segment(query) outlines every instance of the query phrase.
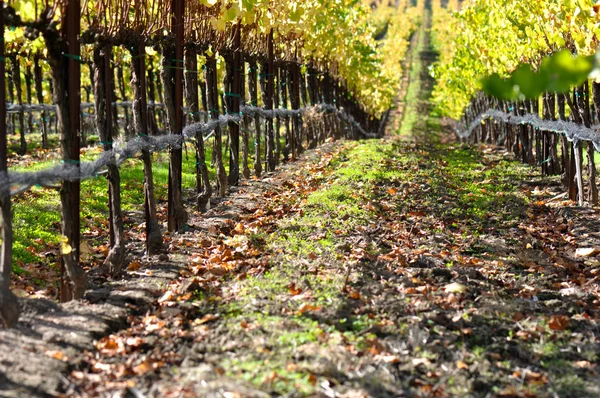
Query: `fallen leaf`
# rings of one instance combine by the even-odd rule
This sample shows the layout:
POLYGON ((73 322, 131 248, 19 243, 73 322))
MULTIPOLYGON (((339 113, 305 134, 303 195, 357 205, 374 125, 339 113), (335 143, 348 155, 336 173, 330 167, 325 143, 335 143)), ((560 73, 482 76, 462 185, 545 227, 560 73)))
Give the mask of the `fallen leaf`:
POLYGON ((209 269, 210 273, 216 276, 222 276, 226 274, 228 270, 223 267, 219 266, 216 266, 209 269))
POLYGON ((463 293, 467 291, 467 287, 466 286, 456 282, 444 286, 444 290, 449 293, 463 293))
POLYGON ((431 361, 429 359, 425 358, 413 358, 411 362, 413 366, 417 366, 422 365, 428 366, 431 365, 431 361))
POLYGON ((578 257, 590 257, 600 253, 600 248, 595 247, 597 248, 580 248, 576 249, 576 251, 575 255, 578 257))
POLYGON ((118 351, 122 350, 122 345, 115 337, 111 335, 112 336, 107 336, 101 339, 96 343, 96 347, 102 354, 110 356, 115 355, 118 351))
POLYGON ((67 361, 68 359, 62 351, 57 350, 57 351, 50 350, 45 352, 45 355, 54 359, 56 359, 60 361, 67 361))
POLYGON ((298 368, 297 364, 291 362, 287 364, 286 369, 291 372, 296 371, 298 368))
POLYGON ((548 327, 549 326, 551 330, 557 331, 561 331, 566 329, 569 327, 570 319, 568 316, 564 315, 552 315, 548 323, 548 327))
POLYGON ((577 361, 573 363, 573 366, 579 368, 583 368, 590 369, 594 367, 596 365, 592 365, 589 361, 585 361, 584 360, 580 361, 577 361))
POLYGON ((456 361, 456 367, 459 369, 469 369, 469 367, 466 363, 461 360, 457 360, 459 361, 456 361))
POLYGON ((207 323, 215 320, 219 317, 213 314, 205 314, 201 319, 197 319, 193 322, 198 325, 199 325, 207 323))
POLYGON ((387 190, 387 193, 391 195, 395 195, 397 192, 396 188, 392 187, 387 190))
POLYGON ((248 237, 244 235, 235 235, 234 237, 226 240, 223 243, 230 247, 234 248, 238 248, 247 245, 249 241, 248 237))
POLYGON ((111 366, 112 365, 99 362, 97 362, 92 366, 92 370, 98 373, 103 372, 107 372, 111 370, 111 366))
POLYGON ((234 230, 236 233, 240 235, 245 233, 246 229, 244 225, 242 223, 238 223, 235 227, 234 230))
POLYGON ((137 375, 143 375, 151 371, 161 367, 165 364, 164 363, 160 361, 153 361, 149 359, 146 359, 146 360, 131 369, 137 375))
POLYGON ((292 284, 288 285, 288 289, 291 295, 294 296, 299 295, 301 292, 302 294, 302 288, 297 287, 295 283, 290 283, 292 284))
POLYGON ((311 311, 316 311, 321 309, 321 307, 319 306, 314 306, 309 304, 303 303, 298 309, 297 314, 300 315, 301 315, 306 312, 311 311))
POLYGON ((158 299, 158 303, 162 303, 168 301, 172 301, 175 297, 175 293, 172 291, 166 291, 163 296, 158 299))
POLYGON ((140 269, 142 265, 139 261, 132 261, 127 268, 128 271, 136 271, 140 269))
POLYGON ((143 340, 139 337, 128 337, 126 340, 126 345, 134 347, 139 347, 143 344, 143 340))

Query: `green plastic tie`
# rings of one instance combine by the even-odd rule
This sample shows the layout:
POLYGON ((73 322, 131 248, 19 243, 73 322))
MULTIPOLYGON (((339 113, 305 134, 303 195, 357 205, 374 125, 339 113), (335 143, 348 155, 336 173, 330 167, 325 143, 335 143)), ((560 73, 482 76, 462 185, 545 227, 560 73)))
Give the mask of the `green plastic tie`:
POLYGON ((5 62, 6 60, 6 58, 4 57, 0 57, 0 62, 5 62))
POLYGON ((78 160, 68 159, 64 159, 60 162, 66 164, 80 165, 80 161, 78 160))
POLYGON ((226 92, 225 95, 229 97, 232 97, 241 98, 241 94, 235 93, 226 92))
POLYGON ((102 145, 111 145, 114 143, 112 142, 108 142, 100 141, 99 144, 102 145))
POLYGON ((63 54, 65 57, 73 59, 80 62, 82 61, 81 56, 72 54, 64 53, 63 54))

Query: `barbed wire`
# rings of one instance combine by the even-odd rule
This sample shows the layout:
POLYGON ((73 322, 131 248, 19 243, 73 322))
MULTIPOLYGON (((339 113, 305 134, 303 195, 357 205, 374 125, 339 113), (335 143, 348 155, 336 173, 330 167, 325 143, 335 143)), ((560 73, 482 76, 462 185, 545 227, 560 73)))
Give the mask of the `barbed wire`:
POLYGON ((465 123, 461 124, 462 129, 456 129, 456 134, 462 138, 466 138, 470 136, 476 127, 486 120, 495 120, 514 125, 521 125, 525 124, 530 125, 540 130, 565 135, 568 141, 573 142, 576 147, 580 141, 591 141, 597 151, 600 151, 600 133, 598 132, 600 125, 595 125, 590 128, 578 124, 573 122, 560 120, 557 121, 541 119, 538 115, 529 113, 521 116, 494 109, 490 109, 475 118, 467 127, 465 123))
POLYGON ((14 196, 26 191, 34 186, 51 186, 61 181, 79 181, 96 177, 110 165, 120 166, 128 159, 143 151, 158 152, 173 148, 180 149, 186 140, 196 139, 197 135, 202 135, 205 140, 211 135, 217 127, 226 127, 230 122, 239 123, 244 116, 259 116, 269 119, 279 116, 283 117, 298 116, 310 111, 334 113, 346 122, 350 124, 366 138, 376 138, 374 134, 367 133, 354 118, 343 110, 329 104, 319 104, 314 106, 294 110, 288 109, 282 109, 266 110, 260 107, 248 106, 242 106, 239 113, 233 114, 219 115, 218 119, 205 122, 194 123, 185 127, 182 135, 149 136, 145 135, 123 142, 101 143, 107 147, 112 144, 112 149, 108 149, 101 153, 97 159, 90 161, 63 160, 61 164, 37 171, 11 171, 0 173, 0 191, 9 191, 14 196))

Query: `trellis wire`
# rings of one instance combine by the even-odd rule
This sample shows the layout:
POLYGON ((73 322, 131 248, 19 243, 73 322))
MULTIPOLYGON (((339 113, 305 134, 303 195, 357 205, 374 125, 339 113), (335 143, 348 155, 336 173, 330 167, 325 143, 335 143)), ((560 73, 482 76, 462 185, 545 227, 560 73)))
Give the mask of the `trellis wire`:
POLYGON ((229 122, 239 123, 244 115, 251 116, 259 115, 265 118, 286 117, 303 114, 310 110, 335 113, 346 122, 351 124, 365 137, 374 138, 374 135, 366 133, 362 127, 356 122, 352 116, 330 104, 321 104, 294 110, 284 109, 265 110, 259 107, 243 106, 239 114, 220 115, 218 120, 196 123, 186 126, 183 130, 183 135, 147 136, 141 136, 126 142, 112 142, 113 149, 104 151, 96 160, 87 162, 76 162, 70 163, 65 159, 62 164, 38 171, 14 172, 0 173, 0 190, 10 190, 12 196, 17 195, 37 185, 42 186, 49 186, 63 180, 68 181, 77 181, 95 177, 109 165, 115 165, 119 167, 127 160, 144 150, 155 152, 163 151, 169 148, 181 148, 185 139, 194 139, 199 135, 209 135, 203 139, 208 139, 216 127, 226 127, 229 122))
POLYGON ((595 147, 596 151, 600 151, 600 135, 598 132, 600 125, 595 125, 590 128, 572 122, 559 120, 555 121, 541 119, 538 115, 529 113, 520 116, 494 109, 490 109, 475 118, 469 125, 461 131, 457 130, 456 132, 459 137, 466 138, 470 136, 476 127, 486 120, 491 119, 514 125, 521 125, 525 124, 533 126, 540 130, 556 133, 564 134, 569 142, 573 142, 576 147, 580 141, 591 141, 595 147))
MULTIPOLYGON (((26 113, 35 112, 56 112, 56 105, 44 104, 21 104, 23 105, 7 103, 7 113, 18 113, 22 112, 26 113)), ((114 106, 118 106, 127 108, 131 108, 133 103, 132 101, 118 101, 111 104, 114 106)), ((148 102, 146 106, 153 108, 164 108, 166 107, 164 103, 160 103, 148 102)), ((81 103, 81 111, 88 109, 96 107, 94 103, 86 102, 88 103, 81 103)), ((201 115, 205 115, 208 114, 204 111, 197 112, 201 115)), ((184 111, 189 111, 189 107, 184 107, 184 111)))

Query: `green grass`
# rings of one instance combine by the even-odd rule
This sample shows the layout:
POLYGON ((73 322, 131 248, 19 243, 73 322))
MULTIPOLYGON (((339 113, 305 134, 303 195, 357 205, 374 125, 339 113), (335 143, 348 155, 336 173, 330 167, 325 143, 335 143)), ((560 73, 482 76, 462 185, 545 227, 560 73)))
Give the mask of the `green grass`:
MULTIPOLYGON (((16 273, 23 275, 27 274, 23 267, 28 264, 45 264, 49 266, 56 266, 59 258, 55 255, 40 256, 40 252, 57 251, 60 233, 60 198, 57 190, 37 187, 31 189, 13 199, 14 240, 13 249, 13 268, 16 273)), ((107 180, 104 176, 83 181, 81 185, 81 227, 82 239, 92 246, 107 244, 106 234, 98 234, 99 230, 107 234, 108 204, 107 180)), ((137 158, 127 160, 121 168, 122 209, 126 212, 142 212, 144 199, 143 186, 143 162, 137 158)), ((163 205, 167 200, 169 159, 168 153, 153 154, 153 173, 157 203, 163 205)), ((38 134, 27 136, 30 152, 41 159, 22 166, 10 167, 14 171, 35 171, 60 164, 58 159, 40 160, 47 156, 45 152, 39 152, 41 147, 38 134)), ((192 196, 195 191, 196 178, 195 173, 195 156, 193 148, 184 148, 182 183, 184 191, 188 191, 192 196)), ((90 147, 81 158, 88 161, 95 159, 100 152, 100 148, 90 147)), ((212 155, 212 140, 206 144, 206 161, 209 166, 212 155)), ((224 150, 224 162, 227 172, 229 168, 229 152, 224 150)), ((253 142, 251 142, 249 166, 253 171, 253 142)), ((57 144, 57 135, 50 135, 50 142, 54 148, 57 144)), ((18 136, 11 136, 12 147, 18 145, 18 136)), ((209 167, 209 176, 214 182, 215 168, 209 167)), ((98 137, 92 136, 88 140, 92 142, 98 137)), ((140 222, 143 218, 143 213, 138 217, 140 222)))

